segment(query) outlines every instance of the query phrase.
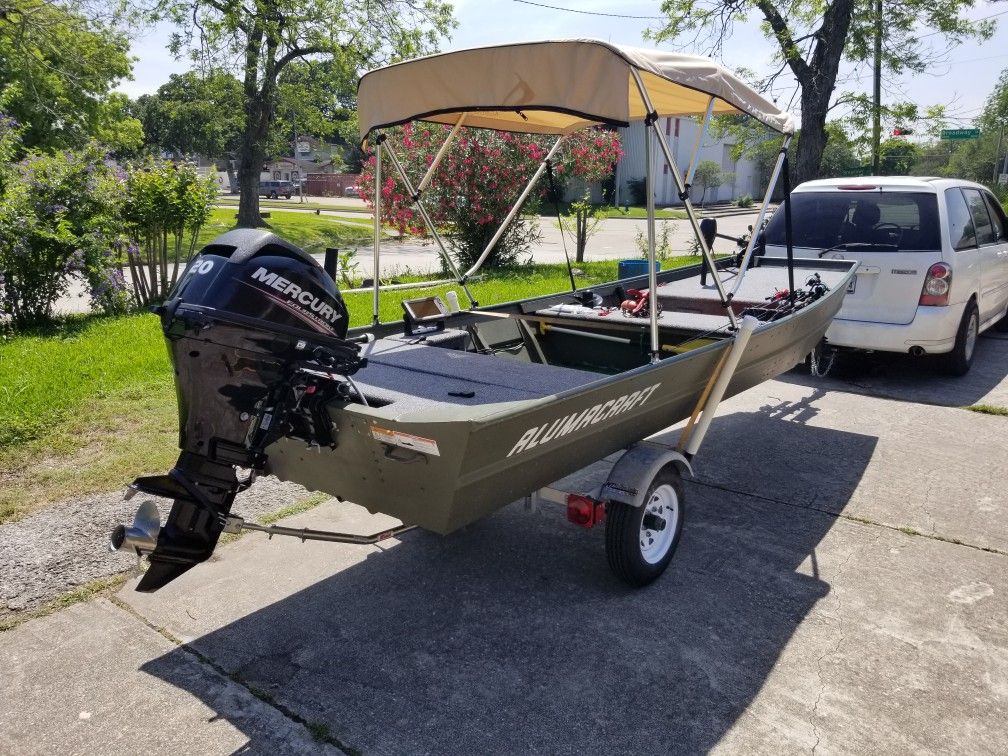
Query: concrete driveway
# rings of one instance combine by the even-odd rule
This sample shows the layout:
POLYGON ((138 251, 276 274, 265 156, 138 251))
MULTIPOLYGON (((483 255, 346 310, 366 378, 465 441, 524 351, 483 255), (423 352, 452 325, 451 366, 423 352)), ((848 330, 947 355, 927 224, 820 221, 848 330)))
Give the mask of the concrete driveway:
MULTIPOLYGON (((123 590, 0 634, 0 750, 10 753, 90 753, 125 749, 150 753, 699 753, 1008 753, 1008 418, 967 412, 957 404, 1008 401, 1008 341, 983 338, 975 372, 960 381, 934 376, 917 363, 888 364, 882 373, 816 381, 795 371, 725 402, 696 463, 696 477, 686 484, 687 518, 681 545, 667 575, 646 590, 630 591, 611 577, 604 560, 602 528, 586 531, 567 524, 561 511, 526 512, 517 504, 446 538, 415 531, 378 549, 246 536, 220 549, 214 559, 152 596, 123 590)), ((330 502, 285 524, 369 531, 373 519, 353 505, 330 502)))

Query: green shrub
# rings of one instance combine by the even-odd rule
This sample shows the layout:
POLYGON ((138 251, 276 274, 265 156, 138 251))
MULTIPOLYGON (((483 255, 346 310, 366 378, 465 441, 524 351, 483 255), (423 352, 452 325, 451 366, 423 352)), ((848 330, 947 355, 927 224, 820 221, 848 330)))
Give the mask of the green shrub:
POLYGON ((740 197, 737 201, 737 206, 741 208, 751 208, 754 203, 753 198, 747 194, 740 197))
POLYGON ((15 329, 52 320, 55 302, 69 291, 73 276, 80 276, 90 284, 93 301, 99 308, 117 310, 123 303, 123 281, 115 265, 114 245, 120 234, 121 185, 101 150, 92 145, 81 150, 29 155, 19 163, 4 165, 3 194, 0 198, 0 312, 10 317, 15 329))
POLYGON ((210 177, 201 177, 194 167, 161 161, 150 161, 130 169, 126 179, 126 195, 123 208, 123 219, 129 240, 126 251, 126 261, 129 265, 134 297, 139 304, 146 305, 164 300, 174 285, 185 264, 193 254, 201 229, 209 218, 217 195, 216 183, 210 177))
MULTIPOLYGON (((677 230, 677 223, 669 221, 662 221, 656 229, 655 248, 656 260, 663 261, 677 256, 672 246, 671 235, 677 230)), ((638 229, 636 233, 635 243, 642 257, 648 259, 648 247, 647 238, 644 232, 638 229)))

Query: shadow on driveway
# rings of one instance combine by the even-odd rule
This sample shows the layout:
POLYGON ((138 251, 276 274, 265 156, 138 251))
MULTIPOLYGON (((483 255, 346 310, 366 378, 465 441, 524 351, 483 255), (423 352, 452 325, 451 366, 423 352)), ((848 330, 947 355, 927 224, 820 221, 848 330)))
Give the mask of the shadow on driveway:
MULTIPOLYGON (((604 560, 602 527, 588 532, 569 526, 557 510, 530 517, 515 505, 445 538, 415 531, 397 546, 195 640, 191 646, 306 721, 321 723, 341 742, 364 753, 599 752, 704 752, 717 743, 751 704, 797 627, 830 587, 818 575, 816 548, 835 521, 834 517, 687 482, 687 516, 682 542, 667 574, 649 588, 631 591, 611 576, 604 560)), ((840 503, 855 490, 876 446, 876 437, 814 427, 759 411, 718 418, 710 431, 722 453, 703 459, 702 479, 716 478, 720 465, 760 467, 766 438, 785 439, 778 451, 814 449, 799 460, 811 479, 831 478, 831 495, 840 503), (842 448, 842 464, 823 451, 842 448)), ((188 685, 172 658, 187 651, 180 648, 143 666, 143 670, 183 689, 188 685)), ((208 595, 187 597, 187 601, 213 600, 212 592, 236 589, 217 581, 206 564, 208 595)), ((256 591, 256 574, 241 575, 247 590, 256 591)), ((291 544, 291 569, 297 569, 296 544, 291 544)), ((782 490, 795 483, 783 476, 776 483, 782 490)))
POLYGON ((962 377, 949 376, 942 372, 934 357, 917 358, 891 353, 860 354, 856 353, 840 353, 834 367, 825 379, 812 377, 804 365, 779 376, 778 380, 798 385, 842 391, 877 397, 935 405, 959 407, 985 403, 1008 407, 1008 334, 987 332, 978 339, 973 364, 969 373, 962 377))

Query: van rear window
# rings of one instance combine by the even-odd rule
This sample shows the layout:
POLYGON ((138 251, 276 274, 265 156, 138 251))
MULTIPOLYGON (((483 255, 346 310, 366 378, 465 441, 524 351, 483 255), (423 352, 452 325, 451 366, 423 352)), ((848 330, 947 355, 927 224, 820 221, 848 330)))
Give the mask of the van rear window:
MULTIPOLYGON (((936 194, 909 192, 861 192, 831 191, 827 192, 800 192, 792 194, 793 245, 797 247, 826 249, 846 242, 892 245, 899 251, 935 251, 941 248, 936 194)), ((783 207, 771 219, 766 228, 767 244, 783 246, 786 242, 783 207)))

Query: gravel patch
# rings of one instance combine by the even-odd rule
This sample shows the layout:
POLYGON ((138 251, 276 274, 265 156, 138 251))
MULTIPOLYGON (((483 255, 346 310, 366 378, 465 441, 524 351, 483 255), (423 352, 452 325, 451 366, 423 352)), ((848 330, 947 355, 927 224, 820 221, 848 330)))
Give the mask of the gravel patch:
MULTIPOLYGON (((108 537, 113 527, 124 522, 131 522, 137 507, 145 496, 139 495, 128 503, 120 491, 73 499, 50 506, 17 522, 0 525, 0 618, 36 609, 75 587, 129 570, 136 564, 135 556, 108 550, 108 537)), ((232 508, 233 513, 252 520, 305 499, 309 493, 303 486, 269 477, 260 477, 251 488, 238 495, 232 508)), ((170 500, 155 498, 164 521, 171 506, 170 500)))

